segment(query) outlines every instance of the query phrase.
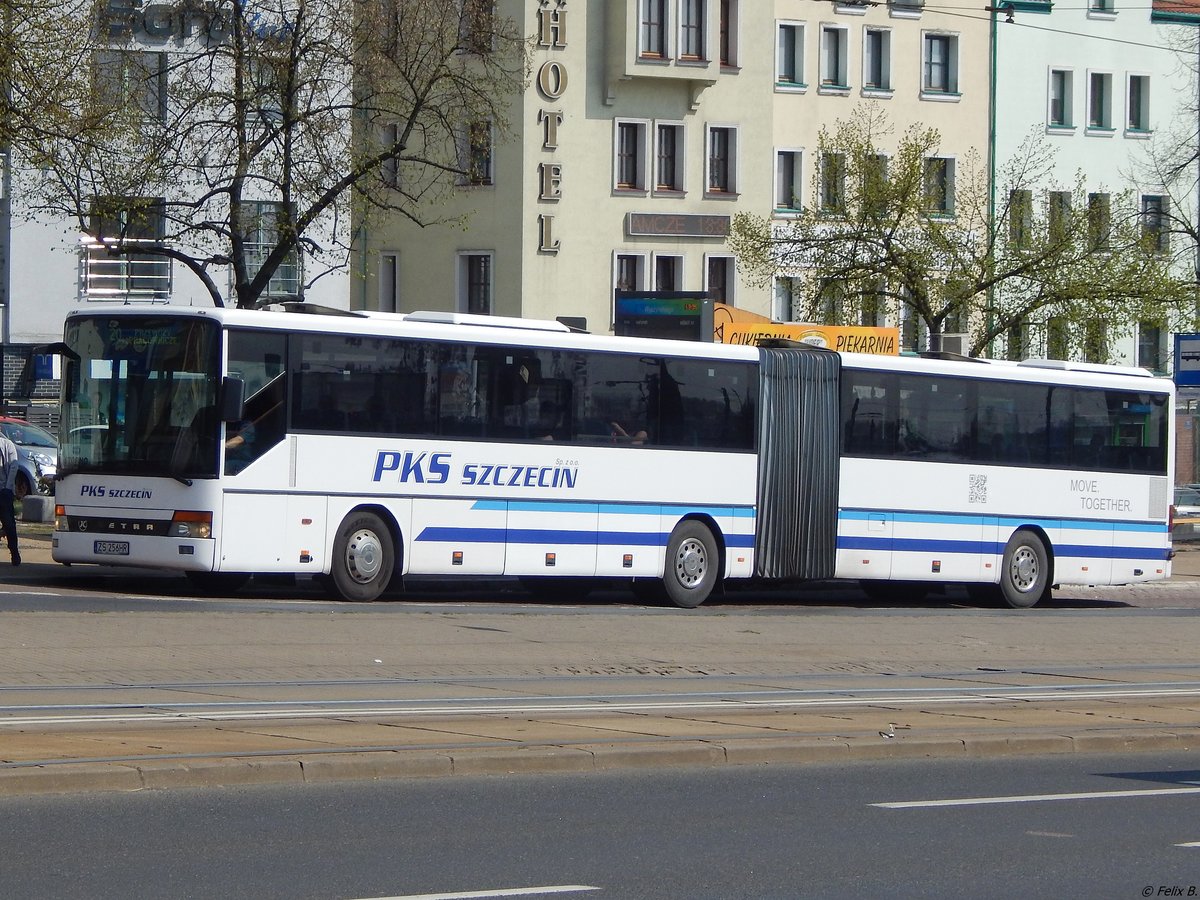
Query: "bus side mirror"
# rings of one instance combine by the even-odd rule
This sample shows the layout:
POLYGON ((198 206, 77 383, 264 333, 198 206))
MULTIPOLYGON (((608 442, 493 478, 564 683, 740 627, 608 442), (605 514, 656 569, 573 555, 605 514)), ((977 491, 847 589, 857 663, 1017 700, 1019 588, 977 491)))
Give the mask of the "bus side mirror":
POLYGON ((223 422, 237 422, 243 418, 244 410, 244 382, 241 378, 225 377, 222 382, 221 393, 221 417, 223 422))

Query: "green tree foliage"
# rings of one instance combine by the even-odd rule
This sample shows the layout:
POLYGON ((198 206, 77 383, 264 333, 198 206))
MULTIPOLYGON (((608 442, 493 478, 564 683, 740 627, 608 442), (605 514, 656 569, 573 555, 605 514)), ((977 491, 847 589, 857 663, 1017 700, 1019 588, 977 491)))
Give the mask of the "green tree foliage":
POLYGON ((214 279, 214 266, 229 266, 235 304, 248 309, 260 304, 272 279, 286 271, 302 290, 348 262, 352 212, 385 209, 425 224, 450 219, 440 201, 468 174, 470 154, 462 153, 463 136, 486 121, 490 140, 502 138, 509 130, 508 107, 527 79, 527 47, 516 23, 494 15, 489 0, 378 0, 232 0, 156 7, 114 0, 32 0, 28 15, 10 19, 3 60, 12 86, 5 136, 14 153, 15 201, 29 211, 71 216, 113 255, 169 256, 199 276, 218 305, 225 293, 214 279))
POLYGON ((1192 290, 1144 222, 1131 193, 1103 194, 1108 202, 1100 204, 1078 176, 1071 190, 1051 193, 1038 189, 1051 169, 1052 157, 1043 140, 1031 136, 1015 159, 999 169, 994 212, 985 168, 976 154, 943 157, 939 132, 917 123, 896 139, 884 114, 865 104, 831 130, 822 129, 812 164, 817 168, 811 199, 795 217, 782 219, 743 214, 736 216, 729 238, 743 272, 762 284, 779 275, 793 276, 804 291, 803 317, 815 322, 833 317, 841 324, 867 324, 881 303, 893 310, 904 307, 928 328, 934 349, 946 331, 968 332, 971 355, 983 355, 996 339, 1054 323, 1061 327, 1058 352, 1098 354, 1087 342, 1088 324, 1103 321, 1110 330, 1192 314, 1192 290))

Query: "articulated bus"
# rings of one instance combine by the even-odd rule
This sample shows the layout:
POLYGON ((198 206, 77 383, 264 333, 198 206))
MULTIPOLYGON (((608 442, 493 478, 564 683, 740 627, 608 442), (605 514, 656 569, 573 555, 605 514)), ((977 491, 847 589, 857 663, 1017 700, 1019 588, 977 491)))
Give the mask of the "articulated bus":
POLYGON ((300 304, 269 310, 92 308, 69 316, 65 325, 61 441, 53 556, 58 561, 180 570, 204 590, 234 591, 253 574, 312 575, 337 598, 369 602, 406 576, 515 576, 532 589, 616 580, 681 607, 696 607, 728 579, 811 581, 854 578, 872 591, 922 592, 954 584, 1019 608, 1039 603, 1055 584, 1108 585, 1170 576, 1169 472, 1173 471, 1173 383, 1140 370, 1038 361, 1022 363, 841 354, 802 346, 742 347, 572 333, 559 323, 437 313, 315 313, 300 304))

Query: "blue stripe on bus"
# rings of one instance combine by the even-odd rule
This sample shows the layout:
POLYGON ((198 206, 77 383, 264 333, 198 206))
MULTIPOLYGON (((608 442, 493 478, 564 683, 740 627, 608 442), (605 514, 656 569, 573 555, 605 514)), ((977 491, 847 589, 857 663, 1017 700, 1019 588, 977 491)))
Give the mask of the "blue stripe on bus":
MULTIPOLYGON (((841 536, 837 540, 837 550, 869 550, 899 552, 915 552, 949 554, 984 554, 998 556, 1003 553, 1004 544, 1000 542, 841 536)), ((1166 560, 1170 557, 1168 548, 1150 547, 1108 546, 1073 544, 1056 544, 1053 548, 1056 558, 1076 557, 1080 558, 1166 560)))
POLYGON ((1113 530, 1167 534, 1168 529, 1165 523, 1147 522, 1133 522, 1107 519, 1039 518, 1027 518, 1005 515, 893 512, 886 510, 843 509, 839 511, 839 520, 867 521, 873 516, 889 516, 893 521, 924 524, 987 525, 995 524, 1000 526, 1033 525, 1044 528, 1062 528, 1084 530, 1113 530))
MULTIPOLYGON (((655 532, 595 531, 551 529, 514 529, 470 527, 430 526, 422 530, 416 540, 423 542, 486 543, 603 545, 666 546, 670 534, 655 532)), ((725 534, 725 545, 730 548, 753 548, 754 536, 749 534, 725 534)))

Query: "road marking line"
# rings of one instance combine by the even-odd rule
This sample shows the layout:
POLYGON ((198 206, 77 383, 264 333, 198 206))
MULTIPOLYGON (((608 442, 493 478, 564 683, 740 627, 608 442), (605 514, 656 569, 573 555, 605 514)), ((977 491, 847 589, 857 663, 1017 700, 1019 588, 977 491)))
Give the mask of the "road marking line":
POLYGON ((904 809, 1005 804, 1073 800, 1108 799, 1195 794, 1200 794, 1200 788, 1194 787, 1184 788, 1154 789, 1123 791, 1050 794, 933 800, 875 803, 869 805, 881 808, 892 809, 904 809))
POLYGON ((529 896, 593 891, 602 890, 598 887, 582 885, 557 885, 538 887, 473 891, 467 892, 407 895, 383 898, 372 898, 372 900, 473 900, 473 898, 493 898, 529 896))

